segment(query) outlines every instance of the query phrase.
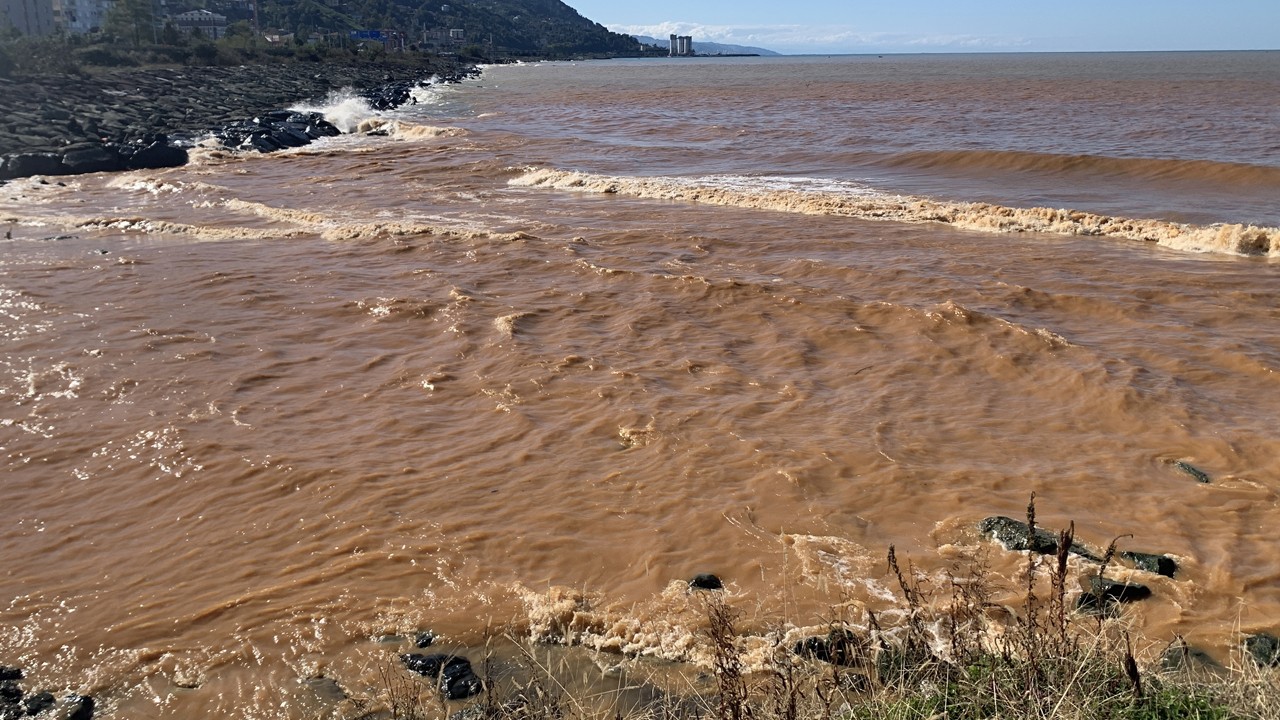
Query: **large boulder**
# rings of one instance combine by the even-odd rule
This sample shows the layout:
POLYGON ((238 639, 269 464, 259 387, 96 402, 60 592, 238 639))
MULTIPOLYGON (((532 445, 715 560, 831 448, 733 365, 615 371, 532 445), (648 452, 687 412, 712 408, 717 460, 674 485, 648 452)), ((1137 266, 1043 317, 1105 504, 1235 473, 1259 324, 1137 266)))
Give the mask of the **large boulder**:
POLYGON ((845 666, 853 666, 865 662, 870 645, 867 640, 846 629, 832 629, 827 636, 808 637, 798 641, 794 648, 795 654, 831 664, 845 666))
POLYGON ((1175 559, 1167 555, 1162 555, 1130 551, 1123 551, 1118 555, 1124 560, 1128 562, 1138 569, 1168 577, 1174 577, 1178 567, 1175 559))
POLYGON ((1149 598, 1152 593, 1148 587, 1140 584, 1117 581, 1097 575, 1090 575, 1084 590, 1088 595, 1095 597, 1122 603, 1139 601, 1149 598))
POLYGON ((1268 633, 1260 633, 1246 638, 1244 644, 1249 657, 1258 665, 1262 667, 1280 667, 1280 639, 1268 633))
POLYGON ((157 141, 137 149, 125 159, 126 169, 155 169, 181 166, 186 164, 189 158, 188 151, 183 148, 173 146, 163 141, 157 141))
MULTIPOLYGON (((1009 551, 1030 551, 1042 554, 1055 555, 1058 551, 1058 535, 1037 527, 1033 533, 1027 524, 1004 516, 994 516, 983 519, 979 525, 980 531, 990 535, 1009 551)), ((1071 553, 1095 562, 1101 562, 1101 557, 1080 543, 1073 541, 1068 550, 1071 553)))
POLYGON ((409 653, 401 656, 401 661, 411 671, 438 681, 438 687, 442 695, 449 700, 461 700, 483 692, 483 682, 473 671, 470 661, 464 657, 440 653, 428 655, 409 653))
POLYGON ((86 146, 74 146, 62 154, 62 164, 65 174, 79 174, 116 171, 125 169, 119 152, 113 144, 99 144, 86 146))
POLYGON ((723 584, 720 578, 714 574, 706 573, 700 573, 691 578, 688 582, 690 588, 698 590, 719 590, 723 589, 723 584))
POLYGON ((18 178, 39 175, 60 175, 65 173, 60 156, 52 153, 22 153, 15 155, 9 156, 4 163, 2 174, 8 178, 18 178))

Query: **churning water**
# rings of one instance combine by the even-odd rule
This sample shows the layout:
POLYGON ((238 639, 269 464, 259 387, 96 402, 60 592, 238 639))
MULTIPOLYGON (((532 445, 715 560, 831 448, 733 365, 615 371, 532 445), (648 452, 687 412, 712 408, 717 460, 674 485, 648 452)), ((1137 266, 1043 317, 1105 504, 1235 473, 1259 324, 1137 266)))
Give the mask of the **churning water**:
POLYGON ((1152 643, 1181 634, 1224 655, 1239 630, 1275 630, 1280 617, 1280 264, 1280 52, 652 60, 492 67, 479 80, 422 93, 419 104, 351 123, 389 130, 385 137, 350 135, 269 157, 204 151, 192 165, 174 170, 13 182, 0 188, 0 216, 12 238, 0 244, 0 444, 5 499, 0 537, 0 662, 25 666, 30 684, 96 693, 108 717, 307 718, 328 706, 304 680, 324 675, 351 689, 374 684, 397 645, 378 638, 431 628, 452 648, 476 647, 498 631, 645 657, 700 661, 687 577, 714 571, 759 622, 801 628, 890 607, 887 546, 932 578, 987 551, 993 575, 1013 580, 1026 561, 980 537, 975 525, 986 515, 1020 515, 1033 491, 1043 526, 1075 525, 1087 544, 1174 554, 1182 568, 1174 579, 1134 573, 1157 594, 1134 614, 1152 643), (1180 459, 1211 475, 1204 485, 1176 469, 1180 459))

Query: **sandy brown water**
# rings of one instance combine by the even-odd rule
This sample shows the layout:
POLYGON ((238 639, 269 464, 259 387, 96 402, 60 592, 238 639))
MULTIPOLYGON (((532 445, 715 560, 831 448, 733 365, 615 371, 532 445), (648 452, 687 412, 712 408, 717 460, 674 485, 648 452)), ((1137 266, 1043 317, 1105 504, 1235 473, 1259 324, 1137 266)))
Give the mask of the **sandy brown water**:
POLYGON ((0 188, 0 216, 13 237, 0 245, 0 433, 6 521, 0 528, 0 663, 21 664, 38 685, 95 692, 109 717, 314 717, 328 706, 302 679, 324 674, 353 689, 373 685, 398 644, 377 638, 432 628, 449 648, 473 648, 503 630, 626 654, 698 662, 696 601, 682 582, 697 572, 716 572, 755 624, 805 627, 892 606, 884 558, 889 545, 932 578, 982 551, 1012 588, 1025 560, 980 538, 975 524, 990 514, 1020 516, 1034 491, 1042 525, 1074 523, 1087 544, 1174 554, 1183 566, 1175 580, 1137 573, 1157 594, 1134 614, 1152 644, 1183 634, 1226 658, 1240 631, 1280 630, 1280 561, 1275 544, 1280 486, 1280 267, 1276 266, 1277 99, 1242 98, 1277 55, 1226 56, 1220 77, 1200 77, 1208 64, 1139 56, 1127 67, 1085 58, 901 61, 858 83, 858 62, 580 64, 507 67, 394 116, 403 123, 390 138, 347 137, 277 157, 203 154, 195 165, 162 172, 19 181, 0 188), (973 92, 1021 74, 1031 118, 1082 64, 1095 70, 1096 104, 1127 77, 1133 92, 1106 115, 1023 127, 1013 102, 973 92), (1180 108, 1160 123, 1143 114, 1143 101, 1180 108), (1188 460, 1214 478, 1201 485, 1171 464, 1188 460), (894 136, 905 103, 920 117, 894 136), (957 107, 987 126, 952 125, 957 107))

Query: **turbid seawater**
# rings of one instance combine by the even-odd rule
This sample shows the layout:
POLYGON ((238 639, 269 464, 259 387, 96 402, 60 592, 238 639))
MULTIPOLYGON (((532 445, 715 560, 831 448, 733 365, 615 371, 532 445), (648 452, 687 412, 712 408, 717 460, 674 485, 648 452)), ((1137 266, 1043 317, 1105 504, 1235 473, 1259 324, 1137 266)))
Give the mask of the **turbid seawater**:
POLYGON ((327 112, 352 130, 382 125, 386 136, 348 135, 272 156, 197 150, 193 164, 172 170, 15 181, 0 187, 0 445, 6 522, 0 528, 0 663, 25 667, 29 685, 94 693, 103 717, 314 718, 333 709, 307 678, 329 677, 351 691, 371 687, 418 630, 434 630, 440 647, 470 650, 504 633, 643 658, 705 662, 688 577, 715 572, 749 627, 813 628, 895 607, 887 548, 941 589, 949 572, 982 559, 1014 596, 1027 558, 994 545, 976 527, 988 515, 1021 516, 1033 492, 1042 527, 1074 525, 1082 543, 1172 555, 1180 566, 1173 579, 1121 567, 1114 572, 1151 586, 1155 596, 1130 609, 1139 632, 1156 649, 1179 634, 1226 660, 1243 632, 1280 630, 1280 332, 1280 52, 644 60, 488 67, 478 80, 423 89, 416 104, 383 114, 334 97, 327 112))

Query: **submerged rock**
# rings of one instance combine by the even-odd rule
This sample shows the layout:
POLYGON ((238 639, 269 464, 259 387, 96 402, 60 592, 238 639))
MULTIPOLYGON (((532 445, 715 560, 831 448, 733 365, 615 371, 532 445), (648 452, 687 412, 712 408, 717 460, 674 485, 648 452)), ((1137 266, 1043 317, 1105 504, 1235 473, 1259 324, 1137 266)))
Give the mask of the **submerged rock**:
POLYGON ((2 166, 0 177, 13 178, 27 177, 39 175, 62 175, 64 171, 60 155, 47 152, 38 152, 34 153, 24 153, 9 156, 2 166))
POLYGON ((464 657, 440 653, 428 655, 413 653, 400 656, 403 663, 409 670, 432 679, 438 678, 438 688, 446 699, 453 700, 464 699, 478 694, 483 691, 483 682, 473 671, 470 661, 464 657))
POLYGON ((1088 584, 1085 588, 1086 593, 1095 598, 1099 597, 1123 603, 1143 600, 1149 598, 1153 592, 1146 586, 1139 584, 1122 582, 1091 574, 1088 579, 1088 584))
POLYGON ((1185 461, 1179 460, 1173 463, 1174 467, 1193 478, 1198 482, 1205 484, 1211 483, 1211 478, 1207 473, 1195 466, 1185 461))
POLYGON ((723 589, 723 583, 716 575, 707 573, 701 573, 696 575, 688 581, 690 589, 705 590, 719 590, 723 589))
POLYGON ((1189 645, 1181 638, 1179 638, 1163 652, 1161 658, 1161 665, 1164 670, 1171 672, 1189 672, 1216 671, 1223 668, 1207 652, 1189 645))
POLYGON ((1260 633, 1246 638, 1244 642, 1246 651, 1255 663, 1262 667, 1280 667, 1280 639, 1268 633, 1260 633))
POLYGON ((848 629, 832 629, 826 637, 811 637, 800 640, 794 647, 794 652, 798 655, 837 665, 848 666, 859 664, 865 660, 868 642, 848 629))
POLYGON ((1178 567, 1176 562, 1171 556, 1129 551, 1122 551, 1119 555, 1124 560, 1132 564, 1135 568, 1168 577, 1174 577, 1178 567))
POLYGON ((445 698, 451 700, 459 700, 475 696, 483 692, 483 682, 474 672, 469 662, 464 659, 463 663, 449 663, 442 669, 439 683, 439 687, 445 698))
POLYGON ((330 703, 337 703, 347 699, 348 695, 342 687, 334 679, 322 676, 315 676, 317 677, 308 678, 305 683, 318 697, 330 703))
MULTIPOLYGON (((983 519, 979 525, 979 531, 990 535, 1006 549, 1012 551, 1030 551, 1042 554, 1055 555, 1058 550, 1058 535, 1047 530, 1036 528, 1033 534, 1029 532, 1030 528, 1027 524, 1004 516, 994 516, 983 519)), ((1100 562, 1101 558, 1082 544, 1073 541, 1068 552, 1095 562, 1100 562)))
POLYGON ((415 636, 415 646, 419 648, 425 648, 431 646, 434 642, 436 638, 435 633, 429 630, 420 632, 415 636))
POLYGON ((56 704, 56 699, 51 693, 45 692, 41 692, 26 698, 23 703, 27 716, 35 716, 52 707, 56 704))

